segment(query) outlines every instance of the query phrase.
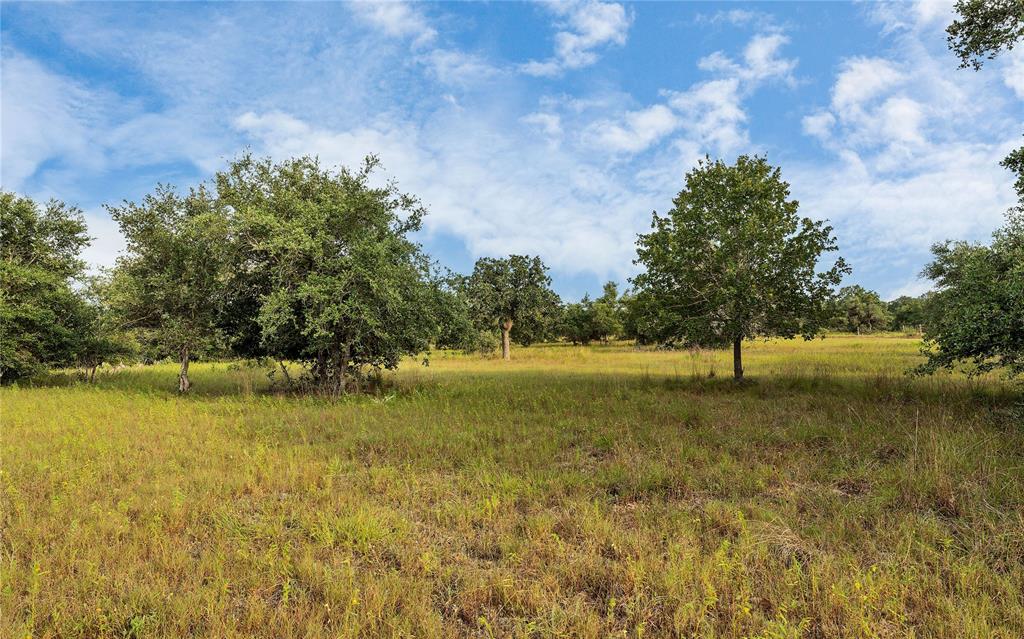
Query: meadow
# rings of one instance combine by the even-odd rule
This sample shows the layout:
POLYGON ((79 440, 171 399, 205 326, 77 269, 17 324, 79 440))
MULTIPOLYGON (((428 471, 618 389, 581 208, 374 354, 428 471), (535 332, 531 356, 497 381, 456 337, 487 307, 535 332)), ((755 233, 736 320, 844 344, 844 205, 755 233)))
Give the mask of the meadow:
POLYGON ((735 385, 727 352, 636 351, 630 344, 519 347, 510 362, 436 351, 426 367, 407 361, 379 394, 329 400, 272 392, 264 369, 227 362, 195 364, 191 396, 176 395, 174 364, 100 372, 94 386, 57 374, 39 384, 0 389, 2 421, 0 637, 1004 637, 1024 637, 1024 415, 1019 388, 997 377, 909 377, 904 372, 920 361, 918 340, 899 336, 831 336, 823 340, 750 342, 743 358, 751 383, 735 385))

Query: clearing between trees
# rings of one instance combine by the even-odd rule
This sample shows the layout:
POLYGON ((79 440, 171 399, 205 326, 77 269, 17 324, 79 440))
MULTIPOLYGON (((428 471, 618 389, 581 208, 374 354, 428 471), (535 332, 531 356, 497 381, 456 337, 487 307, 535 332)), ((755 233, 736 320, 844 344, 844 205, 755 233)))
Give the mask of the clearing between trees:
POLYGON ((270 392, 264 369, 229 363, 193 363, 194 391, 180 397, 168 383, 177 369, 173 363, 98 374, 91 386, 57 374, 38 385, 0 388, 3 416, 1 635, 12 637, 180 636, 267 637, 519 636, 524 637, 1019 637, 1024 635, 1024 434, 1019 392, 995 374, 969 379, 945 373, 922 379, 903 374, 921 361, 916 338, 831 336, 823 340, 748 342, 743 348, 750 384, 733 384, 729 351, 637 351, 627 344, 520 348, 512 362, 435 351, 427 368, 411 360, 390 374, 382 392, 334 400, 270 392))

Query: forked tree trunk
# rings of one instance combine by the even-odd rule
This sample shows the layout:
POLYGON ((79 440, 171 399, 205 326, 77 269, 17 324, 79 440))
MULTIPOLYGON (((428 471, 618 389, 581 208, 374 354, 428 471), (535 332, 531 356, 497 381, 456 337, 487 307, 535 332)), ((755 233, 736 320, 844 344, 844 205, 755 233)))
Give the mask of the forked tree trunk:
POLYGON ((292 385, 292 381, 288 369, 283 360, 279 360, 278 362, 284 377, 287 389, 291 391, 292 385))
POLYGON ((503 359, 507 361, 511 359, 510 350, 510 334, 513 324, 512 319, 506 319, 501 322, 502 338, 502 353, 503 359))
POLYGON ((179 393, 187 393, 191 386, 188 373, 190 358, 190 353, 188 347, 183 347, 180 352, 180 359, 181 365, 179 375, 179 393))
POLYGON ((742 353, 742 337, 738 337, 734 339, 733 345, 734 367, 734 379, 740 382, 743 378, 742 353))

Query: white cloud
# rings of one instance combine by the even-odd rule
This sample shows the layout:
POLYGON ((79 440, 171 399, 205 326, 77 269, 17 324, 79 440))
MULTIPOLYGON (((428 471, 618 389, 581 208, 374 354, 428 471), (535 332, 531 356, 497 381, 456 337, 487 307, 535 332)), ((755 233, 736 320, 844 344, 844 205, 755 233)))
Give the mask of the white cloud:
POLYGON ((116 258, 123 250, 126 244, 119 231, 117 224, 103 209, 98 210, 88 210, 84 212, 84 217, 88 227, 88 233, 92 240, 90 244, 82 252, 81 258, 91 267, 100 266, 112 266, 115 262, 116 258))
POLYGON ((349 4, 354 15, 363 21, 379 29, 389 36, 400 38, 412 38, 414 45, 425 45, 434 41, 437 36, 437 32, 428 22, 425 16, 415 7, 409 3, 396 0, 375 1, 365 0, 349 4))
POLYGON ((903 284, 891 290, 888 294, 883 296, 883 300, 890 301, 902 296, 918 297, 932 290, 934 284, 929 280, 916 277, 910 279, 903 284))
POLYGON ((1006 65, 1003 72, 1003 83, 1014 92, 1017 98, 1024 100, 1024 47, 1017 47, 1006 54, 1006 65))
POLYGON ((499 69, 482 57, 478 55, 453 49, 443 49, 437 48, 419 58, 427 67, 435 79, 444 84, 465 86, 475 84, 493 78, 501 73, 499 69))
POLYGON ((895 96, 887 99, 879 108, 878 112, 881 123, 882 134, 890 140, 900 142, 920 144, 925 142, 921 130, 925 117, 924 108, 919 102, 904 96, 895 96))
MULTIPOLYGON (((733 16, 758 32, 738 51, 712 53, 699 62, 707 77, 643 104, 611 83, 587 82, 587 92, 537 99, 537 82, 516 72, 519 68, 444 42, 418 5, 354 7, 367 15, 354 24, 348 7, 303 4, 299 15, 267 5, 246 5, 246 12, 195 11, 175 25, 147 12, 120 20, 123 9, 81 4, 53 13, 54 29, 72 52, 126 71, 137 83, 123 96, 65 76, 5 48, 3 59, 3 186, 59 180, 78 186, 92 184, 97 201, 82 201, 99 244, 86 255, 91 260, 110 260, 120 241, 97 202, 136 197, 162 178, 184 185, 211 172, 245 145, 277 157, 316 153, 327 163, 357 164, 369 151, 380 154, 391 176, 430 205, 426 233, 448 233, 464 241, 470 254, 538 253, 562 275, 583 273, 620 278, 631 273, 635 233, 646 229, 651 209, 664 210, 686 171, 704 153, 725 157, 758 150, 754 93, 771 84, 795 85, 796 60, 785 57, 786 35, 753 17, 733 16), (107 187, 107 175, 130 174, 131 188, 107 187), (340 12, 342 20, 316 19, 340 12)), ((881 51, 838 64, 830 93, 816 103, 788 105, 787 118, 804 107, 803 131, 821 141, 821 156, 800 160, 798 144, 786 149, 783 168, 804 213, 835 220, 844 252, 858 269, 901 284, 921 266, 930 242, 948 237, 986 238, 1012 199, 1008 175, 997 162, 1020 138, 1021 57, 1006 55, 979 73, 958 70, 941 34, 945 19, 917 6, 886 6, 894 25, 881 51)), ((580 2, 551 8, 557 19, 554 53, 532 71, 552 75, 593 64, 608 47, 624 45, 633 17, 619 4, 580 2)))
POLYGON ((700 83, 683 92, 676 93, 668 92, 669 104, 680 113, 685 127, 692 139, 698 140, 706 151, 712 151, 717 155, 728 155, 744 147, 748 142, 748 134, 744 126, 748 116, 742 106, 741 84, 738 78, 727 78, 700 83))
MULTIPOLYGON (((906 259, 906 268, 921 268, 931 244, 949 238, 982 239, 992 231, 1013 201, 1010 175, 997 164, 1019 137, 1019 117, 1013 116, 1001 94, 999 73, 988 76, 958 69, 955 59, 944 47, 945 8, 919 3, 911 5, 886 5, 877 8, 896 45, 888 57, 855 57, 841 62, 834 80, 829 108, 814 111, 803 118, 804 132, 818 139, 833 158, 831 162, 795 165, 789 172, 796 196, 809 213, 835 221, 842 241, 852 255, 856 270, 880 273, 892 268, 895 260, 906 259)), ((890 296, 922 289, 916 280, 890 292, 890 296)))
POLYGON ((49 71, 39 63, 16 52, 4 49, 2 60, 3 90, 0 96, 2 111, 2 151, 1 180, 5 189, 21 190, 26 180, 33 175, 42 163, 54 158, 94 166, 102 164, 103 159, 94 146, 93 125, 112 106, 110 98, 94 92, 79 84, 49 71))
POLYGON ((746 82, 754 84, 773 79, 782 79, 791 83, 794 81, 792 74, 798 62, 794 59, 782 58, 778 56, 780 48, 789 42, 789 38, 781 33, 756 34, 744 49, 742 64, 738 63, 721 51, 715 52, 701 59, 698 63, 700 69, 736 77, 746 82))
POLYGON ((804 132, 822 141, 828 140, 832 133, 832 128, 837 120, 829 111, 820 111, 813 114, 806 116, 802 119, 802 124, 804 132))
POLYGON ((612 152, 620 152, 636 153, 644 150, 678 128, 680 122, 675 113, 666 106, 658 104, 641 110, 626 113, 622 118, 621 123, 606 120, 593 123, 584 134, 589 143, 612 152))
POLYGON ((556 23, 561 30, 555 34, 555 55, 546 61, 530 61, 520 66, 521 71, 529 75, 540 76, 555 76, 567 70, 582 68, 594 64, 598 59, 597 49, 611 45, 625 45, 632 18, 621 4, 589 0, 575 0, 568 2, 550 2, 545 5, 557 18, 556 23))
POLYGON ((613 119, 602 119, 587 126, 582 137, 589 146, 604 149, 613 153, 635 154, 645 151, 674 132, 683 131, 685 138, 674 141, 675 147, 685 149, 688 156, 694 148, 718 155, 730 155, 745 149, 749 144, 749 136, 745 126, 748 118, 742 104, 762 83, 775 79, 791 80, 797 61, 780 56, 780 48, 789 41, 783 34, 755 34, 744 48, 741 61, 737 62, 721 51, 713 53, 699 60, 698 67, 721 77, 695 84, 683 91, 662 91, 667 103, 629 111, 613 119))
POLYGON ((883 26, 883 33, 888 33, 900 31, 917 32, 934 27, 938 25, 943 27, 954 19, 954 0, 889 0, 869 4, 869 14, 883 26))
POLYGON ((561 122, 561 117, 555 113, 535 112, 521 118, 521 121, 526 124, 535 126, 541 130, 545 135, 552 139, 556 139, 561 137, 563 132, 561 122))
POLYGON ((745 26, 752 23, 758 23, 772 19, 769 15, 757 11, 742 9, 733 9, 725 11, 719 11, 709 16, 705 15, 698 15, 696 21, 713 24, 726 23, 736 26, 745 26))
POLYGON ((906 77, 893 62, 886 59, 857 57, 843 61, 832 90, 832 104, 834 109, 846 117, 855 117, 867 102, 902 82, 906 77))
POLYGON ((795 59, 780 58, 778 54, 781 47, 789 42, 789 38, 780 33, 756 35, 747 46, 744 52, 744 59, 746 64, 745 75, 747 80, 756 82, 776 78, 792 80, 791 75, 797 64, 795 59))
MULTIPOLYGON (((502 122, 464 113, 440 113, 424 127, 383 122, 358 129, 342 131, 320 128, 281 112, 245 114, 235 122, 258 152, 282 159, 300 152, 317 154, 326 164, 353 165, 370 151, 379 155, 389 175, 398 179, 401 188, 416 194, 430 207, 424 224, 427 233, 449 233, 463 239, 472 255, 500 255, 515 252, 537 254, 562 274, 592 273, 620 279, 631 273, 635 232, 643 226, 652 207, 664 201, 666 193, 656 193, 580 161, 578 157, 543 140, 531 141, 504 129, 502 122)), ((533 118, 534 123, 556 127, 555 118, 533 118)))

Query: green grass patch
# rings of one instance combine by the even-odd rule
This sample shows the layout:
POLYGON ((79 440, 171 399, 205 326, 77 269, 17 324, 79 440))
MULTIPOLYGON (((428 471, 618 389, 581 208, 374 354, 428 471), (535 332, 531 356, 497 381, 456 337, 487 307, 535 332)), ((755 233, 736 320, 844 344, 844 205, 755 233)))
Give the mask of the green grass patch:
POLYGON ((172 365, 101 372, 92 387, 58 375, 37 385, 0 389, 2 420, 0 637, 395 637, 429 636, 474 637, 1024 637, 1024 429, 1018 389, 993 376, 970 380, 950 375, 914 379, 903 373, 920 361, 916 339, 840 336, 812 342, 751 342, 743 355, 752 383, 735 386, 727 352, 638 352, 628 345, 515 349, 512 362, 435 352, 428 367, 405 363, 382 395, 328 400, 271 393, 262 369, 219 363, 194 365, 194 395, 177 397, 172 365))

